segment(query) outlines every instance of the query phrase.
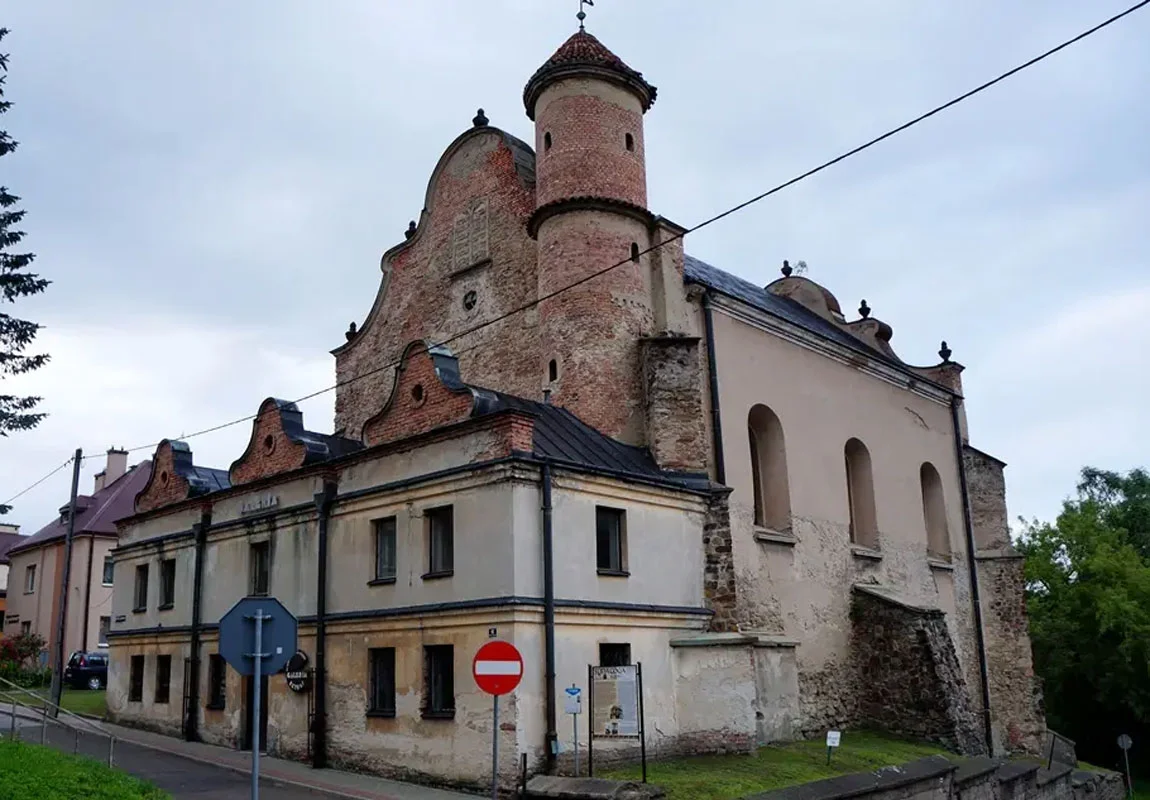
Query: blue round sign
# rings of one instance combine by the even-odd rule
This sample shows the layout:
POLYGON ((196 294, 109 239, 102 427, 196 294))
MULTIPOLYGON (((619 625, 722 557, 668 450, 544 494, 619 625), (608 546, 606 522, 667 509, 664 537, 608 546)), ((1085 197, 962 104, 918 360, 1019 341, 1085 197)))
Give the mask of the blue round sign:
POLYGON ((270 597, 246 597, 239 601, 219 620, 219 655, 241 675, 255 675, 256 625, 259 616, 261 646, 260 675, 274 674, 284 667, 297 650, 297 620, 277 599, 270 597))

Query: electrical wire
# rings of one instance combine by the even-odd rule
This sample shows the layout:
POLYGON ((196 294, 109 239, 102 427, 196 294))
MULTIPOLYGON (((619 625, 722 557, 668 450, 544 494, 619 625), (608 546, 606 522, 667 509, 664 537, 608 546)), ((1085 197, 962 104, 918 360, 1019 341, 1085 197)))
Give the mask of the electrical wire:
MULTIPOLYGON (((984 91, 1084 39, 1150 4, 1150 0, 1142 0, 1138 3, 1050 49, 954 98, 858 146, 664 240, 637 254, 642 256, 713 224, 825 170, 882 142, 984 91)), ((444 346, 525 311, 632 261, 637 257, 630 256, 502 314, 468 328, 433 345, 429 349, 444 346)), ((293 401, 299 403, 398 366, 401 361, 393 361, 343 380, 293 401)), ((215 432, 258 418, 259 412, 182 436, 181 441, 215 432)), ((130 448, 128 452, 155 449, 157 442, 130 448)), ((480 346, 476 345, 454 353, 458 356, 480 346)))
POLYGON ((4 503, 0 504, 0 506, 10 506, 16 500, 41 484, 69 465, 73 463, 75 457, 72 456, 62 464, 53 469, 47 474, 15 495, 4 503))

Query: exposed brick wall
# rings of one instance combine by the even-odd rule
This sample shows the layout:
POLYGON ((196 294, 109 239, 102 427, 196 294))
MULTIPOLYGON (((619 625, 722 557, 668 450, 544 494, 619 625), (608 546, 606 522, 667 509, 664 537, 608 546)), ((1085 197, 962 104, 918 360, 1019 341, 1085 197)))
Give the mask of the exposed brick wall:
POLYGON ((859 674, 857 687, 860 721, 900 734, 937 742, 962 754, 978 754, 985 751, 976 714, 972 708, 970 695, 942 610, 916 608, 855 588, 851 606, 853 654, 859 674))
MULTIPOLYGON (((532 301, 536 290, 536 243, 526 234, 526 221, 535 208, 534 187, 517 168, 516 153, 498 129, 487 127, 473 130, 458 140, 432 177, 425 211, 416 234, 406 244, 385 256, 385 275, 374 311, 352 340, 336 353, 337 380, 335 427, 350 438, 360 438, 365 420, 379 412, 392 387, 395 362, 408 342, 420 339, 437 343, 532 301), (488 261, 480 259, 472 269, 456 270, 456 221, 466 214, 473 214, 485 200, 485 224, 475 216, 476 246, 482 252, 481 229, 485 227, 488 261), (468 292, 475 292, 474 305, 467 309, 468 292)), ((449 348, 458 354, 462 371, 472 383, 538 399, 544 378, 537 343, 536 314, 529 310, 451 342, 449 348)), ((395 222, 397 233, 403 221, 395 222)))
POLYGON ((149 511, 186 499, 189 495, 190 488, 187 480, 177 474, 174 469, 171 445, 167 439, 159 444, 153 457, 153 469, 148 482, 136 498, 135 509, 137 513, 149 511))
POLYGON ((436 375, 434 361, 423 345, 417 344, 406 350, 396 383, 381 413, 369 419, 365 425, 363 439, 368 446, 394 441, 426 432, 438 427, 467 419, 472 408, 473 398, 470 391, 459 392, 447 388, 436 375))
POLYGON ((282 418, 276 400, 269 398, 262 403, 256 418, 252 424, 252 434, 244 454, 230 468, 229 477, 232 487, 298 468, 303 465, 306 455, 306 447, 302 444, 291 440, 284 431, 282 418))
POLYGON ((1046 728, 1040 678, 1034 673, 1025 598, 1024 561, 1020 555, 1003 554, 978 558, 980 585, 991 697, 992 719, 996 741, 999 746, 1010 752, 1039 753, 1046 728))
POLYGON ((537 203, 541 206, 553 201, 578 196, 591 196, 618 199, 643 207, 647 204, 643 135, 643 117, 638 100, 627 92, 611 85, 589 80, 564 80, 545 90, 536 107, 537 203), (626 134, 632 135, 633 151, 626 148, 626 134), (545 141, 550 133, 551 147, 547 149, 545 141))
MULTIPOLYGON (((601 432, 632 444, 645 444, 646 428, 643 419, 644 387, 639 338, 653 331, 648 256, 641 256, 637 263, 628 262, 539 304, 540 341, 543 360, 556 359, 559 366, 559 379, 552 384, 552 402, 568 409, 601 432)), ((575 210, 545 220, 539 231, 539 295, 546 295, 629 257, 632 241, 642 250, 649 246, 649 234, 643 222, 624 216, 596 210, 575 210)))
POLYGON ((979 550, 1003 548, 1009 546, 1010 541, 1005 493, 1004 464, 973 448, 967 446, 962 450, 970 501, 973 529, 976 546, 979 550))
POLYGON ((698 337, 677 336, 644 339, 642 343, 645 386, 645 411, 648 444, 657 463, 664 469, 698 471, 706 470, 708 442, 705 437, 703 404, 700 375, 702 370, 698 337))
POLYGON ((720 489, 712 493, 709 499, 704 524, 704 600, 713 613, 709 629, 714 632, 733 632, 737 630, 737 597, 735 571, 732 545, 728 490, 720 489))

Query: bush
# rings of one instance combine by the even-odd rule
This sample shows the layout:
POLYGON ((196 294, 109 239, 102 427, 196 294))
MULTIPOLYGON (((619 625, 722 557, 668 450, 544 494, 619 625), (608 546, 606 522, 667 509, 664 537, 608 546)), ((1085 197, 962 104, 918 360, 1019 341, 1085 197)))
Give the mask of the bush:
POLYGON ((43 637, 30 633, 0 639, 0 677, 25 688, 36 688, 50 684, 51 670, 37 665, 39 654, 44 650, 46 643, 43 637))

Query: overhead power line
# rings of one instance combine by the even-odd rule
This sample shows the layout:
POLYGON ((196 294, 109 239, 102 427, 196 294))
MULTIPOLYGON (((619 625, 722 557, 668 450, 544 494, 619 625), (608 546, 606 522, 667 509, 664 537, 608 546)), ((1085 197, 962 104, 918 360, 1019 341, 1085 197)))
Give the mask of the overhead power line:
MULTIPOLYGON (((770 189, 707 219, 640 252, 639 255, 646 255, 689 234, 707 227, 866 150, 982 92, 1090 36, 1150 4, 1150 0, 1142 0, 1123 11, 1017 66, 934 108, 770 189)), ((632 261, 633 257, 629 256, 560 288, 444 339, 431 347, 444 346, 521 313, 632 261)), ((311 399, 344 386, 398 366, 400 361, 393 361, 348 378, 297 399, 296 403, 311 399)), ((258 418, 256 413, 180 436, 184 440, 219 431, 258 418)), ((130 448, 129 452, 155 449, 157 442, 130 448)), ((460 355, 480 345, 476 345, 454 353, 460 355)))
POLYGON ((73 462, 74 456, 70 458, 30 485, 16 494, 8 500, 0 505, 1 506, 9 506, 17 499, 46 481, 50 478, 73 462))

